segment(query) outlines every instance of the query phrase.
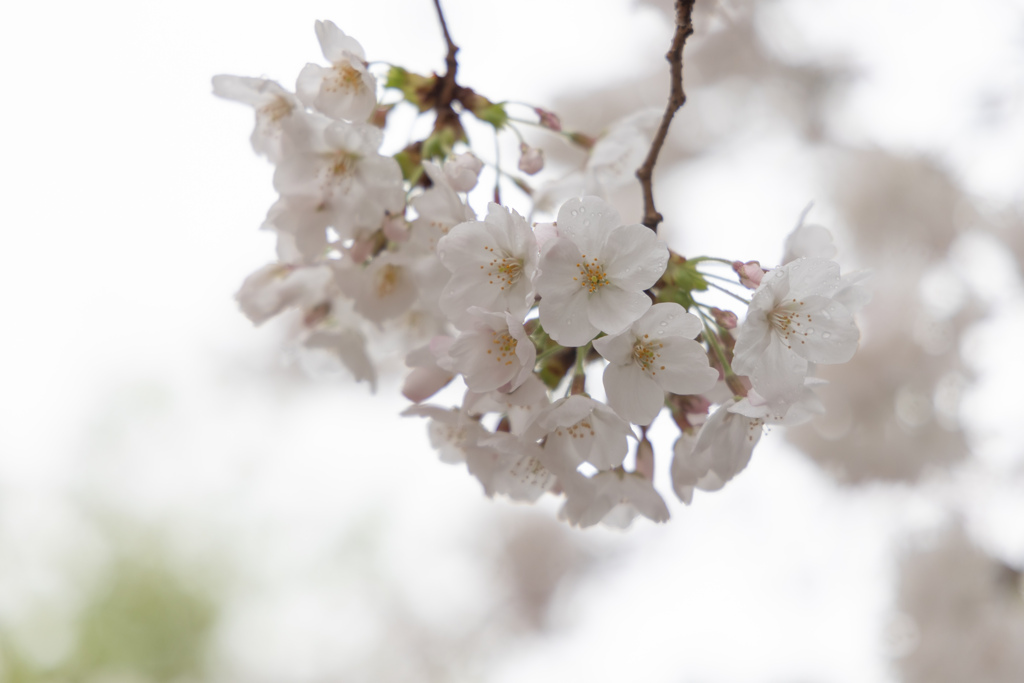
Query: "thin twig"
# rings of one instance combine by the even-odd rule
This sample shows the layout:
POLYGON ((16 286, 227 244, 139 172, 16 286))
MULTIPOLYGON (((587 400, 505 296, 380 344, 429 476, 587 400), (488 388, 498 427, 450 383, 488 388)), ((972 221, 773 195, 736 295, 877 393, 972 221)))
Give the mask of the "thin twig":
POLYGON ((643 163, 636 173, 643 191, 644 213, 642 224, 655 231, 664 217, 655 209, 652 184, 652 175, 658 156, 667 136, 668 130, 675 113, 682 107, 686 100, 682 82, 683 72, 682 52, 687 38, 693 33, 692 12, 696 0, 675 0, 676 18, 676 30, 666 58, 669 62, 671 79, 669 99, 662 119, 647 156, 643 163))

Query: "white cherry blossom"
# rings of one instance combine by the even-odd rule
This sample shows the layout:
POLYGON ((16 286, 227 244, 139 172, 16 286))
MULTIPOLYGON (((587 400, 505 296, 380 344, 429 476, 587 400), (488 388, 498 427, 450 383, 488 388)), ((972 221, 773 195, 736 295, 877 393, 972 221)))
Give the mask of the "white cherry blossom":
POLYGON ((544 493, 552 489, 556 482, 556 476, 543 466, 541 449, 535 444, 527 442, 513 434, 500 432, 487 437, 481 442, 487 448, 473 451, 467 458, 467 468, 482 484, 487 495, 501 494, 518 501, 534 502, 544 493))
POLYGON ((530 374, 522 385, 510 392, 495 391, 484 393, 478 393, 468 390, 464 398, 463 408, 471 414, 497 413, 507 415, 509 420, 511 433, 521 435, 540 412, 551 404, 546 385, 534 374, 530 374))
POLYGON ((601 471, 621 465, 628 450, 627 437, 636 437, 629 425, 605 404, 581 395, 572 395, 557 401, 538 415, 526 432, 526 437, 536 440, 547 437, 545 448, 573 469, 583 462, 588 462, 601 471))
POLYGON ((649 425, 663 407, 665 391, 682 395, 699 394, 712 388, 718 379, 718 371, 710 367, 704 348, 692 339, 702 330, 701 322, 677 303, 660 303, 654 305, 628 329, 620 334, 597 339, 593 346, 609 363, 604 372, 603 379, 609 405, 624 419, 638 425, 649 425))
POLYGON ((815 258, 802 258, 769 272, 753 296, 746 318, 738 331, 732 366, 737 373, 748 375, 753 386, 776 412, 800 399, 810 363, 836 364, 848 361, 857 349, 859 331, 848 308, 835 299, 842 286, 838 265, 831 261, 815 258))
POLYGON ((651 300, 643 291, 654 285, 665 270, 668 260, 668 248, 651 230, 639 224, 622 225, 619 213, 597 196, 567 201, 559 211, 557 221, 558 237, 545 243, 536 284, 541 300, 539 308, 540 320, 548 334, 562 345, 583 346, 601 332, 616 334, 624 330, 650 308, 651 300))
POLYGON ((285 263, 272 263, 261 268, 246 278, 236 296, 243 313, 254 323, 259 325, 287 308, 295 307, 309 309, 330 298, 332 279, 330 268, 323 266, 311 266, 307 267, 285 263))
POLYGON ((696 438, 685 434, 676 441, 671 469, 673 487, 680 499, 687 504, 691 503, 693 488, 709 491, 718 490, 747 466, 754 448, 760 439, 764 420, 759 418, 751 418, 732 410, 736 404, 735 399, 729 399, 712 414, 701 428, 696 438))
POLYGON ((600 523, 617 528, 627 528, 638 515, 642 515, 656 522, 666 522, 670 516, 666 505, 649 480, 639 474, 626 472, 620 468, 598 473, 589 479, 575 472, 568 476, 562 475, 559 479, 566 494, 566 502, 559 515, 573 526, 587 527, 600 523))
POLYGON ((532 278, 537 269, 538 257, 536 241, 525 219, 516 212, 490 202, 486 220, 465 222, 455 226, 438 242, 437 253, 444 266, 451 272, 451 276, 441 295, 440 308, 457 324, 466 317, 468 308, 475 306, 494 312, 509 311, 522 320, 534 301, 532 278))
POLYGON ((447 350, 452 369, 463 374, 467 386, 475 392, 482 393, 504 388, 508 391, 514 391, 532 374, 536 357, 536 349, 526 332, 520 319, 510 313, 493 313, 475 307, 470 309, 467 329, 459 335, 447 350))
POLYGON ((296 96, 275 82, 267 79, 228 75, 213 76, 212 82, 214 95, 252 106, 255 111, 255 125, 251 138, 251 143, 257 154, 265 155, 269 160, 276 163, 281 160, 283 141, 288 132, 294 133, 300 130, 305 121, 306 113, 296 96))
POLYGON ((288 151, 274 173, 274 185, 276 190, 293 201, 296 196, 303 198, 302 202, 329 216, 330 223, 343 239, 354 238, 361 231, 377 231, 388 216, 404 213, 405 195, 400 167, 394 159, 376 153, 382 141, 381 130, 371 125, 334 122, 316 128, 305 145, 288 151))
POLYGON ((333 118, 362 122, 366 121, 376 108, 376 78, 366 70, 364 50, 357 40, 347 35, 331 21, 316 21, 315 30, 324 56, 331 66, 325 67, 310 63, 303 68, 298 78, 296 88, 299 99, 305 104, 333 118))
POLYGON ((431 187, 413 198, 410 203, 418 215, 411 223, 411 240, 426 252, 434 253, 440 240, 455 226, 467 221, 473 221, 476 217, 471 209, 464 203, 448 180, 448 176, 437 165, 430 162, 423 162, 424 171, 432 183, 431 187))
POLYGON ((332 261, 336 280, 344 293, 353 299, 356 311, 371 321, 379 323, 387 319, 394 318, 408 311, 418 297, 418 282, 409 256, 399 252, 380 253, 365 266, 342 262, 332 261))

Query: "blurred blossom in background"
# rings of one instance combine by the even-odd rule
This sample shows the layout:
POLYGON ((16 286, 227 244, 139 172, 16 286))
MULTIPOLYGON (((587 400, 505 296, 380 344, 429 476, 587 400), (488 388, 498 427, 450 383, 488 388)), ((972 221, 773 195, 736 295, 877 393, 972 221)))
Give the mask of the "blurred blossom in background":
MULTIPOLYGON (((377 58, 424 72, 443 69, 444 46, 430 1, 101 3, 21 3, 0 9, 0 54, 8 101, 2 112, 7 216, 1 273, 6 315, 0 362, 0 681, 611 681, 1018 682, 1024 679, 1024 435, 1020 427, 1024 301, 1024 4, 1004 1, 834 0, 700 0, 684 58, 687 97, 654 177, 663 237, 680 253, 779 261, 785 236, 811 201, 809 220, 833 231, 844 268, 871 268, 873 301, 861 312, 862 348, 849 365, 822 367, 828 415, 803 427, 767 434, 748 469, 725 490, 686 507, 673 499, 669 525, 636 522, 629 532, 569 530, 547 510, 488 500, 464 471, 438 463, 420 421, 400 419, 399 371, 383 375, 376 396, 338 369, 289 349, 283 325, 253 329, 232 298, 243 278, 273 257, 272 236, 256 231, 273 199, 270 170, 247 146, 252 112, 209 94, 214 73, 266 76, 290 87, 304 63, 320 59, 312 22, 331 18, 377 58)), ((493 4, 451 0, 443 3, 460 56, 460 81, 498 100, 524 101, 554 110, 569 128, 597 135, 627 114, 664 106, 672 12, 669 0, 493 4)), ((532 131, 554 178, 568 174, 583 158, 555 137, 532 131)), ((641 216, 639 186, 608 188, 622 216, 641 216)), ((657 451, 667 454, 672 437, 663 419, 650 430, 657 451)), ((655 476, 667 481, 667 456, 655 476)))

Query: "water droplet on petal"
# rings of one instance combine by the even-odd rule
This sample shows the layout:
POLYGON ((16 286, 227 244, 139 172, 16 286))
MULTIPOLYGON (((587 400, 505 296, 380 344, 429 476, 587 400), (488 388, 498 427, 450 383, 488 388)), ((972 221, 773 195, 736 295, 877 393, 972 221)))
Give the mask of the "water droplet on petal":
POLYGON ((571 211, 571 215, 573 216, 577 216, 578 214, 577 209, 576 211, 575 209, 571 211))
POLYGON ((825 339, 827 339, 831 337, 831 333, 829 332, 823 332, 821 336, 825 339))
POLYGON ((814 329, 812 328, 808 328, 806 332, 807 335, 810 335, 814 333, 814 329))
POLYGON ((665 321, 661 321, 660 324, 661 327, 665 327, 667 326, 667 322, 665 321))

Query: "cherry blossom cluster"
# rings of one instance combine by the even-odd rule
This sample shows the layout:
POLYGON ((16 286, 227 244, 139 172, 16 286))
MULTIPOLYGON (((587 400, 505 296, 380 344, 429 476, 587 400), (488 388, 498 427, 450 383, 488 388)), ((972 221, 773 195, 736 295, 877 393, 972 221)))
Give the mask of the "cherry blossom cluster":
MULTIPOLYGON (((814 394, 814 366, 848 361, 860 338, 853 316, 866 299, 857 275, 841 275, 828 231, 802 222, 787 241, 784 263, 775 268, 711 257, 685 258, 670 251, 654 229, 626 222, 600 195, 643 159, 647 111, 629 118, 600 139, 564 131, 556 115, 535 107, 536 124, 590 150, 572 197, 559 205, 554 223, 534 223, 495 200, 479 216, 468 201, 485 165, 474 155, 461 118, 474 117, 500 133, 511 127, 507 104, 492 102, 448 77, 419 75, 395 66, 375 76, 360 44, 330 22, 316 22, 316 32, 327 66, 309 64, 299 73, 294 93, 269 79, 215 76, 214 93, 255 108, 254 150, 275 164, 274 187, 279 195, 262 226, 277 236, 277 259, 248 276, 236 296, 244 313, 257 325, 288 310, 298 321, 299 344, 337 358, 360 380, 376 384, 377 364, 398 352, 409 368, 402 393, 414 403, 403 414, 427 418, 430 442, 446 463, 463 463, 488 494, 532 502, 549 495, 562 499, 561 516, 572 524, 627 526, 638 514, 661 523, 670 512, 654 485, 654 450, 646 429, 664 412, 679 428, 671 466, 671 487, 689 505, 695 490, 718 490, 746 466, 766 424, 795 424, 823 411, 814 394), (389 113, 400 105, 437 114, 432 133, 391 155, 381 153, 389 113), (745 320, 705 299, 718 289, 746 305, 745 320), (425 403, 444 388, 466 386, 458 406, 425 403)), ((531 176, 544 166, 541 149, 522 143, 518 170, 531 176)))

